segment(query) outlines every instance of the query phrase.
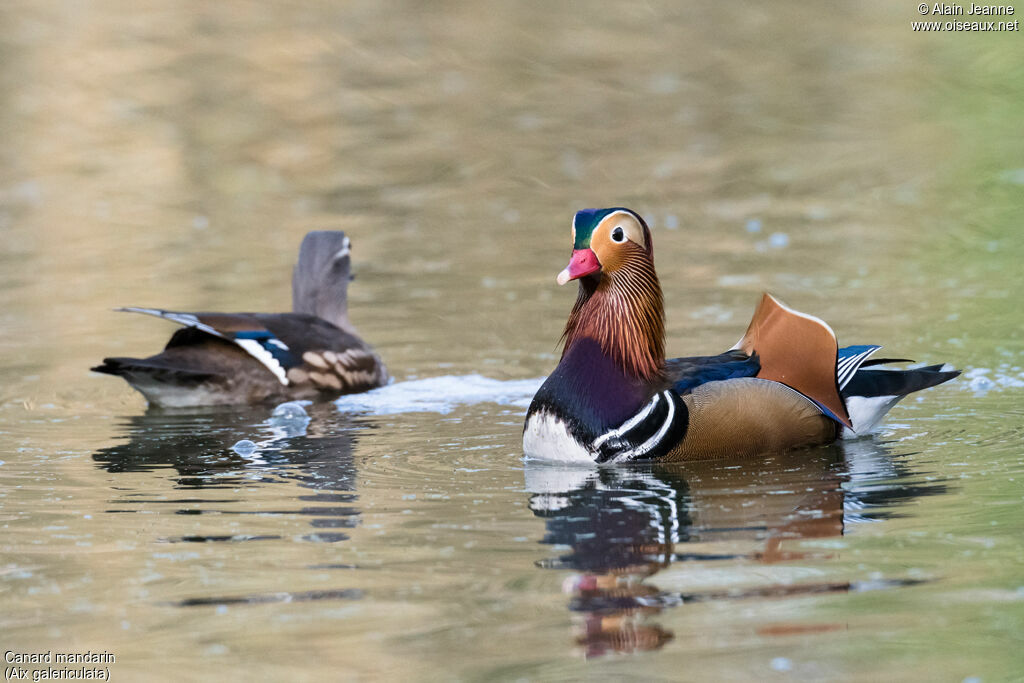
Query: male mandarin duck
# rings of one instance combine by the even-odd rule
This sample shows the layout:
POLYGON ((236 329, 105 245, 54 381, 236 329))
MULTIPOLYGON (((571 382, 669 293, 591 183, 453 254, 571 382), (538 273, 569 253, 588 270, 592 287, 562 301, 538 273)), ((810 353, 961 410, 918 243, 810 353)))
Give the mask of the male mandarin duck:
POLYGON ((733 349, 719 355, 665 359, 663 296, 654 267, 650 229, 639 215, 626 208, 580 210, 572 225, 574 246, 569 265, 556 277, 560 286, 577 279, 580 291, 565 328, 563 353, 559 364, 535 395, 526 417, 523 440, 525 455, 532 458, 593 463, 694 460, 757 454, 829 443, 840 437, 867 434, 896 402, 910 393, 946 382, 960 373, 938 365, 909 370, 883 369, 877 366, 903 359, 868 360, 880 346, 851 346, 840 349, 833 330, 820 319, 792 310, 765 293, 745 334, 733 349))
POLYGON ((345 393, 363 392, 383 385, 389 380, 385 365, 371 347, 361 339, 347 317, 347 290, 350 279, 350 239, 341 231, 312 231, 304 237, 292 281, 293 311, 289 313, 187 313, 132 307, 117 310, 153 315, 184 326, 173 334, 162 353, 146 358, 106 358, 94 371, 123 377, 134 388, 143 394, 151 405, 169 407, 248 403, 301 399, 332 398, 345 393))

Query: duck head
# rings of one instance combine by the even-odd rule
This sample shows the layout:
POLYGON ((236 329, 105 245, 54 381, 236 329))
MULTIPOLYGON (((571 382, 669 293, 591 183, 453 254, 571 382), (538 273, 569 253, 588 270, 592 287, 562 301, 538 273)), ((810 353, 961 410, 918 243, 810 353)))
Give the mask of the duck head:
POLYGON ((347 307, 347 290, 351 278, 351 239, 342 231, 313 231, 306 234, 301 245, 298 261, 293 271, 293 312, 315 315, 354 335, 355 331, 349 321, 347 307))
POLYGON ((596 341, 604 353, 613 359, 629 375, 652 383, 660 374, 664 359, 664 318, 661 289, 654 268, 651 232, 637 212, 618 207, 605 209, 585 209, 577 212, 573 221, 573 253, 568 265, 556 278, 560 285, 576 279, 580 284, 578 297, 565 328, 563 357, 576 341, 586 338, 596 341))
POLYGON ((600 278, 601 273, 611 275, 627 267, 638 259, 651 260, 652 252, 649 228, 640 216, 629 209, 619 207, 604 209, 586 209, 578 211, 574 218, 572 228, 574 247, 570 262, 557 276, 558 285, 563 285, 573 280, 594 276, 600 278))

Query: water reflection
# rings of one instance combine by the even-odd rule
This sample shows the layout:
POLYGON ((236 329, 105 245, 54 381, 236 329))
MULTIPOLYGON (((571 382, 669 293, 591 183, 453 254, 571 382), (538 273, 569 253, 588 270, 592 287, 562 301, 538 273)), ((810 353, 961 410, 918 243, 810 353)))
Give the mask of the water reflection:
POLYGON ((141 415, 128 417, 123 427, 128 442, 96 451, 92 459, 111 473, 150 471, 170 467, 177 471, 176 485, 180 488, 221 489, 259 481, 270 482, 285 480, 296 481, 303 487, 321 490, 355 491, 353 448, 356 440, 354 426, 350 419, 326 405, 310 407, 311 420, 294 419, 276 420, 261 409, 239 410, 164 411, 153 410, 141 415), (257 446, 251 453, 237 452, 231 447, 241 440, 253 440, 257 446))
MULTIPOLYGON (((793 550, 791 541, 841 537, 853 523, 874 521, 898 514, 897 507, 916 497, 946 492, 942 482, 908 482, 909 471, 887 446, 864 440, 815 450, 781 454, 757 461, 687 463, 592 470, 527 463, 526 478, 532 512, 546 520, 545 544, 559 546, 560 555, 540 562, 542 568, 578 571, 565 582, 565 591, 572 594, 568 609, 581 617, 575 639, 588 657, 659 649, 674 635, 651 619, 664 609, 709 600, 777 597, 825 592, 886 588, 918 581, 792 583, 782 577, 764 586, 737 588, 726 585, 722 589, 690 593, 663 591, 648 580, 674 563, 771 564, 807 560, 828 560, 828 550, 793 550)), ((779 626, 778 633, 791 632, 784 624, 779 626)))
MULTIPOLYGON (((309 407, 311 420, 269 417, 266 410, 153 411, 128 418, 124 426, 127 442, 97 451, 92 457, 100 468, 125 477, 126 481, 113 483, 118 495, 110 501, 109 514, 131 514, 158 511, 164 506, 174 506, 175 515, 214 515, 213 520, 249 515, 250 532, 185 533, 154 539, 164 544, 281 542, 295 540, 318 543, 335 543, 350 539, 347 531, 360 523, 353 452, 358 427, 329 404, 309 407), (266 516, 306 516, 312 531, 299 537, 259 531, 266 516), (176 473, 168 479, 177 495, 167 495, 167 491, 149 479, 140 488, 129 475, 148 472, 155 474, 170 468, 176 473), (256 443, 251 452, 231 447, 244 438, 256 443), (282 487, 269 496, 256 496, 253 488, 282 487), (279 501, 270 508, 259 501, 269 498, 279 501), (301 487, 298 495, 284 485, 291 483, 301 487)), ((178 606, 194 606, 361 598, 361 590, 342 588, 322 590, 189 597, 172 603, 178 606)), ((352 569, 352 565, 312 564, 309 569, 352 569)))

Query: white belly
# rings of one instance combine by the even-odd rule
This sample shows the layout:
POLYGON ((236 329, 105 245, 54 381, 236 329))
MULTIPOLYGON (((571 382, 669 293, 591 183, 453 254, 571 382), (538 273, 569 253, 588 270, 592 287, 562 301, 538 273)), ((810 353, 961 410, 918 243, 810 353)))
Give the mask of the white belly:
POLYGON ((128 380, 132 387, 142 393, 150 405, 166 408, 179 408, 236 404, 240 402, 239 397, 214 385, 202 385, 191 387, 183 387, 167 383, 152 381, 144 377, 133 377, 128 380))
POLYGON ((527 421, 523 437, 523 449, 526 458, 566 463, 594 465, 594 456, 571 436, 563 421, 547 413, 539 412, 530 416, 527 421))

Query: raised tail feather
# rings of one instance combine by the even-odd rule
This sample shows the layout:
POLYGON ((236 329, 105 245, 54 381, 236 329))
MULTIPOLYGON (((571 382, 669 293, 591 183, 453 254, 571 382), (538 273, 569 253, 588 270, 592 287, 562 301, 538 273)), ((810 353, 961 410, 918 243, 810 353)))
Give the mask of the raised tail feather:
POLYGON ((852 421, 853 429, 843 429, 844 438, 862 435, 872 430, 893 406, 900 400, 911 393, 939 385, 960 375, 960 370, 947 370, 944 363, 910 370, 882 369, 872 365, 870 369, 860 368, 844 387, 842 393, 852 421))
MULTIPOLYGON (((852 424, 837 381, 837 362, 839 350, 835 334, 825 321, 792 309, 765 292, 744 335, 734 348, 741 350, 750 356, 757 355, 761 367, 756 377, 781 382, 811 399, 828 415, 849 428, 852 424)), ((862 351, 869 353, 874 347, 863 347, 862 351)))

